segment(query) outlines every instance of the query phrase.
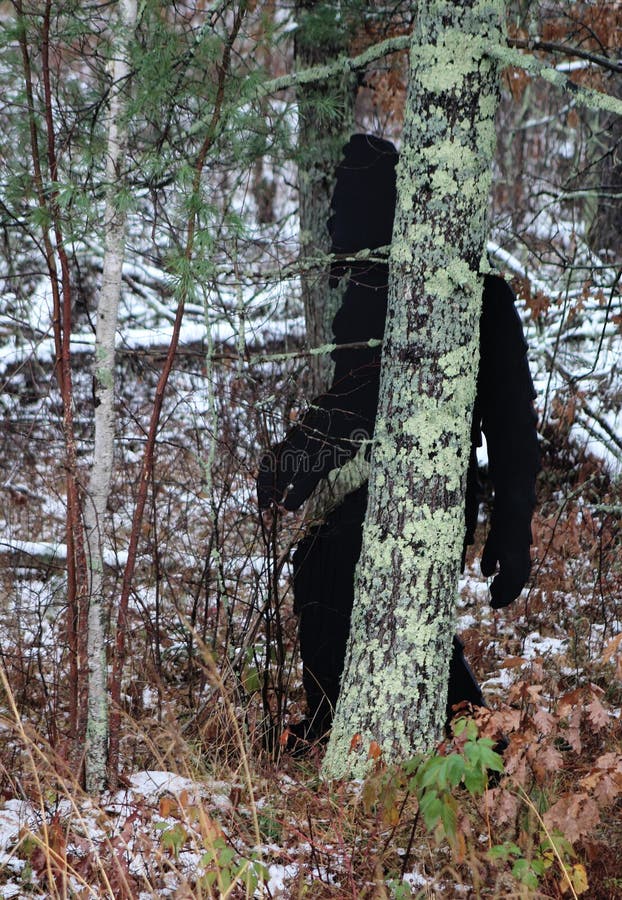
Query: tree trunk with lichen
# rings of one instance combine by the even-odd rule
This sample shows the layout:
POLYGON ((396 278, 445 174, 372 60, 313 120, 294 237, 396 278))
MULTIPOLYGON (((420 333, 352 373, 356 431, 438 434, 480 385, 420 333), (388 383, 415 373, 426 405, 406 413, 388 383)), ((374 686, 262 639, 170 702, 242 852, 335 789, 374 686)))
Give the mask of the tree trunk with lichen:
MULTIPOLYGON (((298 148, 298 171, 300 246, 302 265, 301 286, 308 346, 318 347, 332 342, 332 320, 341 303, 342 291, 329 285, 328 267, 323 259, 330 251, 330 240, 327 228, 336 168, 353 127, 357 77, 349 73, 328 81, 297 86, 299 121, 298 148)), ((299 0, 297 7, 299 25, 296 37, 296 56, 300 69, 327 62, 346 51, 346 33, 336 14, 336 7, 321 0, 299 0)), ((328 388, 332 379, 333 363, 329 354, 320 354, 310 359, 312 394, 319 394, 328 388)))
POLYGON ((478 341, 491 169, 495 142, 494 118, 498 99, 498 65, 485 54, 486 43, 502 41, 503 0, 431 0, 420 4, 411 44, 411 70, 398 175, 398 199, 391 254, 388 310, 367 511, 348 649, 338 705, 324 765, 326 777, 361 777, 380 753, 387 763, 432 750, 444 723, 456 594, 464 532, 464 489, 479 352, 478 341))

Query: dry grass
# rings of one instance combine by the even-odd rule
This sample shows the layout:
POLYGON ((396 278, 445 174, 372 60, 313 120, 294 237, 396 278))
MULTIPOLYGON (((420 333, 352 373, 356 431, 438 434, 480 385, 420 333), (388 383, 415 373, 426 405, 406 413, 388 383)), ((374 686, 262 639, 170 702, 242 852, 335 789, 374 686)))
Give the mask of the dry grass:
MULTIPOLYGON (((7 896, 142 898, 250 897, 261 882, 260 863, 272 868, 263 895, 314 898, 376 898, 409 896, 402 875, 409 875, 413 897, 572 897, 557 860, 542 856, 540 844, 547 829, 561 829, 572 844, 562 863, 586 869, 590 899, 622 896, 620 724, 620 649, 622 572, 618 518, 606 510, 620 505, 622 498, 597 465, 567 446, 548 453, 535 526, 534 586, 512 609, 493 615, 473 580, 467 581, 460 611, 473 617, 464 631, 468 654, 480 677, 504 677, 486 688, 495 712, 479 723, 484 732, 500 729, 510 736, 505 778, 480 801, 457 788, 461 842, 451 845, 424 830, 415 798, 381 772, 373 787, 324 783, 319 777, 320 753, 301 761, 267 754, 263 737, 284 710, 294 719, 303 711, 287 565, 274 577, 271 560, 282 558, 298 529, 298 519, 285 521, 276 548, 267 544, 255 513, 253 475, 257 434, 272 427, 255 405, 251 382, 223 383, 217 425, 219 439, 212 483, 205 472, 205 446, 215 426, 195 410, 201 374, 178 372, 159 446, 149 526, 145 528, 131 611, 131 653, 125 683, 122 738, 123 788, 97 803, 85 796, 65 761, 67 695, 62 564, 42 557, 3 556, 0 574, 4 617, 1 650, 4 682, 0 734, 0 837, 0 892, 7 896), (511 862, 491 861, 487 850, 506 841, 516 843, 525 859, 547 858, 547 868, 533 891, 512 874, 511 862), (274 635, 275 616, 280 622, 283 660, 265 637, 268 618, 274 635), (144 771, 176 775, 145 788, 144 771)), ((44 456, 26 455, 21 441, 4 464, 20 469, 3 524, 6 538, 46 541, 63 539, 56 429, 41 423, 34 437, 48 449, 44 456)), ((125 550, 141 439, 132 419, 121 417, 120 455, 112 501, 111 547, 125 550)), ((287 390, 281 372, 261 371, 262 394, 287 390)), ((118 596, 119 568, 107 571, 110 598, 118 596)))

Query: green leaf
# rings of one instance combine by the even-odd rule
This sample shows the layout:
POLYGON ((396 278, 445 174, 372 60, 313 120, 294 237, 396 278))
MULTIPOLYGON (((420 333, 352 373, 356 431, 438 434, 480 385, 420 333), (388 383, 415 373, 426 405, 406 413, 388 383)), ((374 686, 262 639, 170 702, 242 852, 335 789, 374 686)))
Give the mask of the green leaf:
POLYGON ((464 746, 464 755, 469 764, 474 767, 481 767, 481 748, 477 742, 467 742, 464 746))
MULTIPOLYGON (((416 755, 404 762, 402 767, 406 775, 412 776, 416 776, 417 773, 423 762, 423 757, 420 755, 416 755)), ((409 783, 409 789, 412 790, 414 786, 409 783)))
POLYGON ((433 756, 423 764, 419 772, 419 785, 424 788, 434 785, 439 784, 439 776, 445 764, 445 757, 433 756))
POLYGON ((521 849, 513 842, 505 842, 504 844, 492 846, 487 853, 488 858, 492 860, 500 859, 507 861, 510 856, 517 856, 518 857, 522 855, 521 849))
POLYGON ((468 721, 465 717, 461 717, 453 723, 453 731, 455 736, 460 736, 466 728, 468 721))
POLYGON ((542 842, 540 846, 541 853, 544 853, 548 850, 552 851, 555 848, 560 856, 565 859, 571 859, 576 857, 576 853, 571 843, 562 833, 556 829, 550 832, 550 837, 546 837, 542 842))
POLYGON ((447 795, 443 804, 442 802, 440 816, 446 835, 450 840, 455 837, 457 830, 457 820, 456 801, 451 795, 447 795))
POLYGON ((512 870, 512 874, 522 883, 534 889, 538 887, 538 877, 532 869, 530 863, 527 859, 521 858, 514 863, 512 870))
POLYGON ((389 879, 387 882, 387 886, 391 893, 392 900, 410 900, 413 896, 409 883, 404 881, 399 881, 396 879, 389 879))
POLYGON ((467 739, 470 741, 476 741, 478 737, 478 729, 477 725, 473 719, 466 719, 466 729, 467 739))
POLYGON ((465 769, 465 760, 460 754, 452 754, 447 758, 446 769, 447 779, 453 788, 459 784, 463 777, 465 769))
POLYGON ((218 857, 218 861, 219 865, 224 866, 229 866, 235 857, 235 852, 231 847, 226 847, 219 851, 218 857))
POLYGON ((256 666, 250 666, 245 668, 242 679, 244 688, 247 693, 253 693, 259 691, 261 687, 260 675, 256 666))
POLYGON ((441 817, 442 802, 434 788, 426 791, 420 800, 420 807, 427 829, 431 831, 441 817))
POLYGON ((480 761, 484 768, 494 771, 501 772, 504 770, 503 758, 490 747, 483 744, 483 739, 480 739, 480 761))
POLYGON ((183 847, 188 837, 188 835, 184 827, 179 823, 178 823, 162 833, 161 841, 164 848, 172 850, 176 858, 183 847))
POLYGON ((202 881, 207 885, 205 886, 210 887, 214 885, 217 879, 217 873, 214 869, 210 871, 205 873, 206 874, 202 877, 202 881))
POLYGON ((469 768, 465 770, 464 781, 466 787, 468 791, 472 796, 476 796, 484 792, 487 782, 487 777, 485 773, 478 769, 474 768, 469 768))

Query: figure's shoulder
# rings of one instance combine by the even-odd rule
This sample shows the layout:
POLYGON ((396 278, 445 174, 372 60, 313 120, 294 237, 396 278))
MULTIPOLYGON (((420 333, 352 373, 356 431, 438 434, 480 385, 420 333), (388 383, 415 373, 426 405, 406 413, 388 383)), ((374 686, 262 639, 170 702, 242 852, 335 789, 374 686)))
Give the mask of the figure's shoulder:
POLYGON ((490 305, 494 303, 513 307, 516 301, 516 297, 512 289, 508 283, 503 277, 493 274, 486 274, 484 277, 484 284, 483 301, 490 305))
POLYGON ((484 287, 482 305, 482 325, 489 323, 491 327, 504 327, 503 323, 509 324, 520 321, 515 305, 516 297, 512 289, 505 279, 497 275, 487 274, 484 278, 484 287))
POLYGON ((343 151, 343 157, 336 169, 336 180, 331 203, 331 215, 327 224, 334 253, 348 254, 366 249, 373 249, 391 244, 391 240, 396 199, 396 179, 395 168, 398 157, 397 150, 391 142, 371 135, 358 134, 351 137, 343 151))
POLYGON ((495 353, 503 355, 524 354, 526 347, 521 320, 515 305, 516 297, 510 285, 500 276, 487 274, 484 279, 484 286, 480 327, 481 346, 485 350, 494 347, 495 353))

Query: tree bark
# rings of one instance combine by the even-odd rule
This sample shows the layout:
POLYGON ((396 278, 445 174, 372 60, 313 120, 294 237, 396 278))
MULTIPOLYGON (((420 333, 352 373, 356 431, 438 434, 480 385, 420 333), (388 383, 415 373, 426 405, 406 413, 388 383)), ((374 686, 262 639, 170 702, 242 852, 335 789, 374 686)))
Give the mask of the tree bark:
POLYGON ((85 761, 87 790, 93 795, 104 789, 107 777, 108 721, 107 655, 107 623, 110 612, 105 600, 103 576, 104 568, 103 548, 104 529, 113 465, 115 422, 114 410, 115 342, 125 244, 126 213, 123 204, 119 204, 118 190, 123 184, 123 165, 127 136, 125 92, 129 75, 128 44, 136 24, 137 10, 136 0, 119 0, 108 122, 104 255, 102 281, 97 313, 94 383, 95 425, 94 453, 88 492, 84 507, 84 520, 87 539, 90 582, 88 624, 88 711, 85 761))
MULTIPOLYGON (((599 115, 602 127, 593 140, 594 148, 593 152, 599 156, 599 163, 595 166, 597 174, 596 185, 598 193, 592 218, 587 233, 589 245, 595 253, 609 253, 612 260, 619 259, 622 251, 622 118, 618 115, 606 115, 602 113, 599 115)), ((610 94, 622 100, 622 75, 614 75, 610 81, 610 94)))
POLYGON ((464 532, 464 488, 479 350, 478 341, 491 169, 495 142, 494 118, 498 100, 498 66, 486 54, 484 45, 501 42, 504 0, 432 0, 420 4, 411 44, 411 70, 398 175, 398 196, 390 263, 389 299, 368 504, 348 649, 338 705, 323 770, 327 777, 363 776, 379 753, 387 763, 432 750, 444 721, 456 594, 464 532))

